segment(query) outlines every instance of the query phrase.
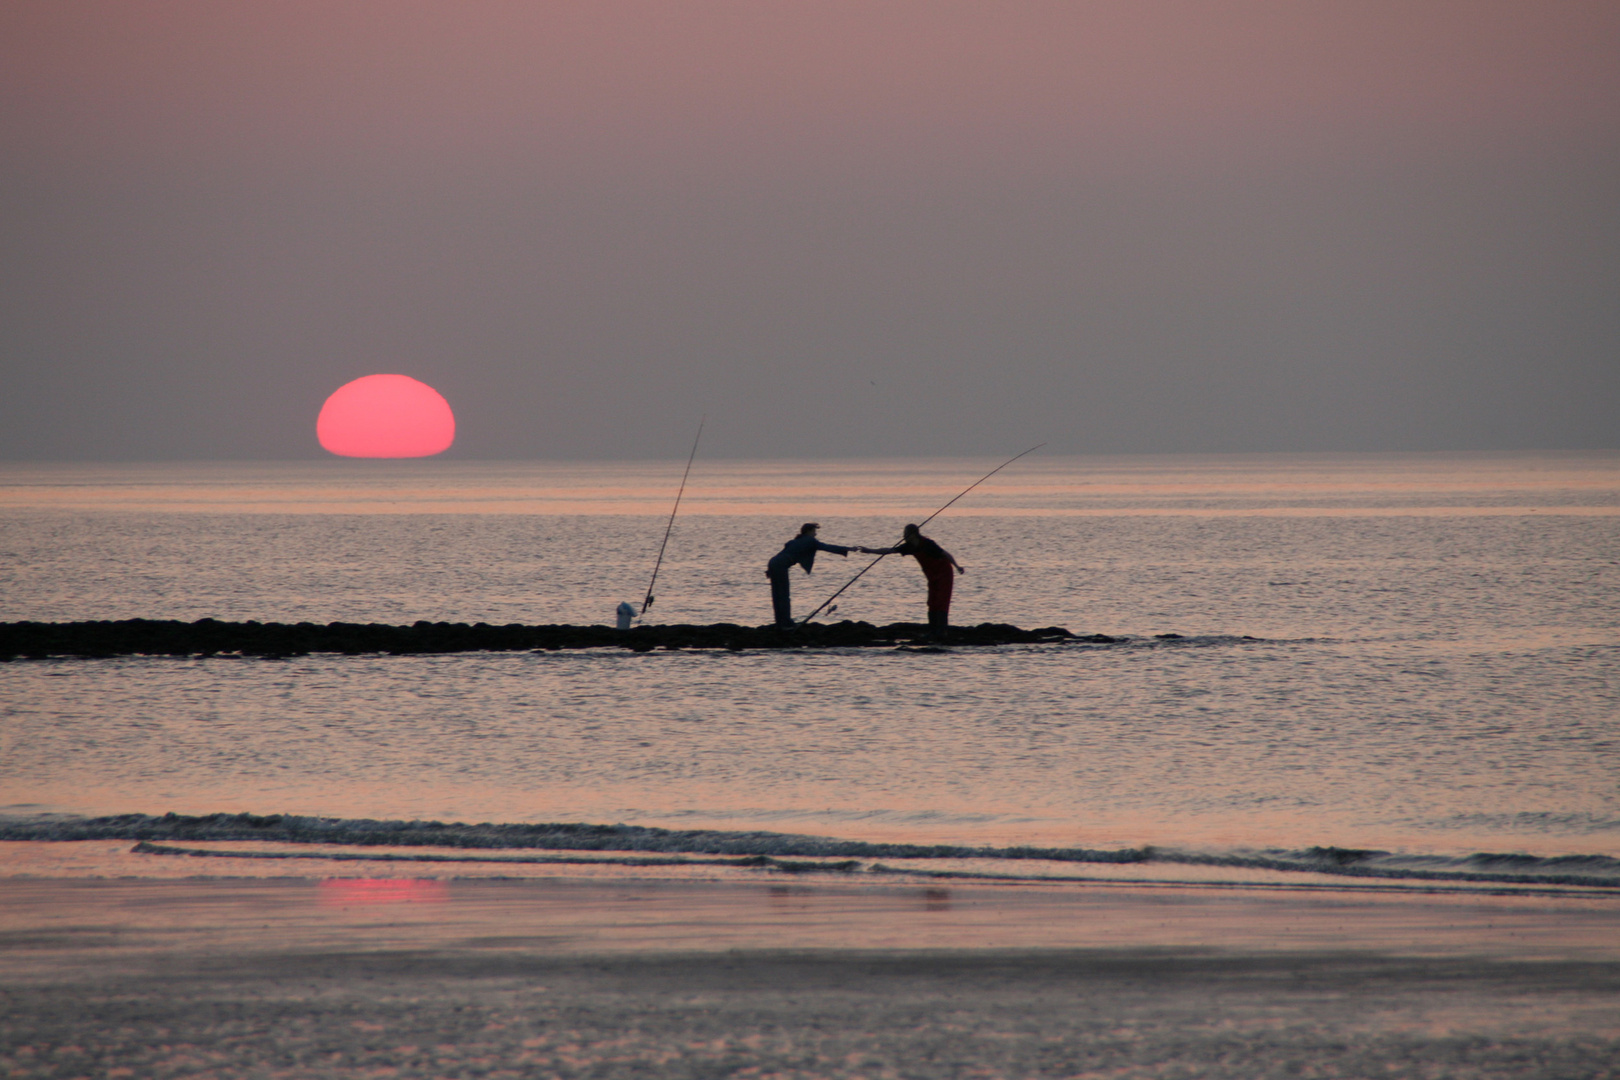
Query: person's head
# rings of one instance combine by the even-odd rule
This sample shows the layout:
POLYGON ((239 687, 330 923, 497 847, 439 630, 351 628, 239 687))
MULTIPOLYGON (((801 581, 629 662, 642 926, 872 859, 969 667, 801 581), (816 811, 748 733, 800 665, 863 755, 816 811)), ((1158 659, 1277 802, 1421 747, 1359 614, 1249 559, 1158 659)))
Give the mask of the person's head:
POLYGON ((819 523, 811 522, 806 522, 801 526, 800 535, 814 535, 819 528, 819 523))
POLYGON ((904 538, 908 540, 914 539, 920 537, 920 526, 916 524, 905 524, 903 532, 904 538))

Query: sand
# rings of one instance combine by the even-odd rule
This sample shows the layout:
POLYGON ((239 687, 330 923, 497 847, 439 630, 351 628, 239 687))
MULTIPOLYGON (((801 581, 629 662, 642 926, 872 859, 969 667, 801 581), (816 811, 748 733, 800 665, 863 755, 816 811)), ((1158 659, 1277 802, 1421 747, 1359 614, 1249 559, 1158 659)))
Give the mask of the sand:
POLYGON ((175 880, 5 879, 0 891, 0 1077, 527 1077, 1432 1076, 1595 1077, 1620 1075, 1620 904, 1615 897, 1283 894, 1192 888, 859 885, 638 880, 214 879, 175 880))

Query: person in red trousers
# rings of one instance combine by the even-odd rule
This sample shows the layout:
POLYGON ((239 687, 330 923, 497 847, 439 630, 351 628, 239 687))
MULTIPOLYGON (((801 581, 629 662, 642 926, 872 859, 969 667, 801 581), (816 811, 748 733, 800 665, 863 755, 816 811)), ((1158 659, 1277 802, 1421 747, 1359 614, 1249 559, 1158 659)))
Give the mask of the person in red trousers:
POLYGON ((901 544, 888 548, 860 548, 864 553, 882 555, 891 554, 908 555, 916 559, 928 582, 927 603, 928 620, 931 636, 942 639, 948 630, 949 612, 955 575, 966 572, 953 556, 936 542, 922 534, 917 524, 906 524, 901 544))

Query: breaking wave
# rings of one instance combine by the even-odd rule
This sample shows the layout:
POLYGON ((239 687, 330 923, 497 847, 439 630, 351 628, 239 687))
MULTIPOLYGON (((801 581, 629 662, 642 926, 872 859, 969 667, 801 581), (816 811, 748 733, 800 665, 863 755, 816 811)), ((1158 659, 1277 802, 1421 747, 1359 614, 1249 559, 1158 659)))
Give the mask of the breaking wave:
MULTIPOLYGON (((1597 855, 1536 856, 1518 853, 1478 853, 1462 856, 1428 855, 1333 847, 1202 852, 1148 846, 1118 849, 928 845, 870 842, 760 831, 676 830, 641 826, 576 823, 512 824, 324 818, 289 815, 218 814, 191 816, 170 813, 162 816, 132 814, 90 818, 55 816, 0 819, 0 841, 135 840, 146 853, 243 857, 242 852, 217 852, 161 846, 183 843, 241 841, 357 847, 403 847, 531 853, 521 861, 572 863, 582 859, 538 852, 621 853, 628 857, 606 860, 627 865, 691 864, 695 855, 730 865, 769 865, 782 870, 850 870, 861 860, 989 859, 1010 864, 1033 861, 1080 864, 1175 864, 1334 875, 1367 879, 1620 889, 1620 859, 1597 855), (839 860, 814 864, 793 864, 792 859, 839 860)), ((424 862, 418 855, 342 856, 344 858, 424 862)), ((424 861, 469 861, 466 854, 455 858, 431 856, 424 861)), ((1003 875, 952 872, 949 876, 994 877, 1003 875)), ((281 853, 270 857, 334 857, 281 853)), ((489 861, 520 861, 506 855, 489 861)))

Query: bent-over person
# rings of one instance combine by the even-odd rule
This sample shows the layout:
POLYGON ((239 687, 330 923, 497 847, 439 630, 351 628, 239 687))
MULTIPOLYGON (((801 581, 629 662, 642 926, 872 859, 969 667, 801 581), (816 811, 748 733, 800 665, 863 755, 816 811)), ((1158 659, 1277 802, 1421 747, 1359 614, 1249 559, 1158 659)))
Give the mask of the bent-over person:
POLYGON ((894 554, 915 557, 927 580, 927 613, 931 636, 944 638, 949 624, 949 611, 953 590, 955 575, 966 571, 953 556, 932 539, 923 535, 917 524, 906 524, 901 544, 888 548, 859 548, 866 553, 881 555, 894 554))
POLYGON ((806 573, 811 573, 816 552, 824 550, 844 557, 855 548, 824 543, 817 538, 818 523, 808 522, 803 524, 798 535, 786 543, 781 551, 770 559, 767 565, 766 574, 770 581, 775 620, 777 627, 790 627, 794 625, 792 616, 789 571, 794 564, 802 566, 806 573))

